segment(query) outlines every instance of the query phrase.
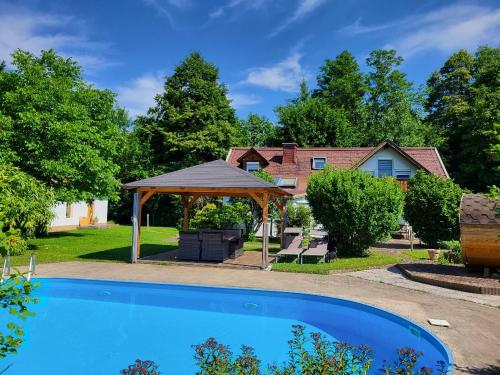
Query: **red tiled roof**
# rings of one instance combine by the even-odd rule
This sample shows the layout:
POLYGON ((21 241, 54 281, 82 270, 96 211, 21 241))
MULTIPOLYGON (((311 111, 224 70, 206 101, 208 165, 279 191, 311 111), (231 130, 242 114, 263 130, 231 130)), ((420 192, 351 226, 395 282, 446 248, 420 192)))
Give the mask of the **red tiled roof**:
MULTIPOLYGON (((290 177, 297 177, 297 186, 293 189, 284 189, 295 195, 305 194, 307 186, 307 181, 310 174, 316 171, 312 169, 311 161, 313 157, 326 157, 328 165, 339 168, 348 168, 354 165, 375 149, 375 147, 332 148, 296 148, 297 163, 282 163, 283 153, 283 147, 264 147, 260 148, 255 148, 270 164, 264 169, 274 176, 283 178, 290 177)), ((435 175, 443 177, 448 177, 446 170, 440 158, 438 151, 432 147, 401 147, 401 149, 418 163, 435 175)), ((228 163, 235 166, 241 165, 237 160, 246 152, 251 148, 249 147, 232 147, 227 158, 228 163)))

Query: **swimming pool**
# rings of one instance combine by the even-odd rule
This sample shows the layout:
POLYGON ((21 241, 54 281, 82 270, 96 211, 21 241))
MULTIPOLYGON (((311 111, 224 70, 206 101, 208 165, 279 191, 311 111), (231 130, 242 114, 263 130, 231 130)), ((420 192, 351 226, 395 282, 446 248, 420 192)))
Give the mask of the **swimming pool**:
MULTIPOLYGON (((252 346, 263 363, 283 362, 287 358, 288 346, 287 342, 291 337, 291 325, 304 324, 310 332, 320 332, 336 340, 345 341, 353 345, 369 345, 375 352, 374 373, 381 366, 382 360, 395 358, 395 349, 402 347, 411 347, 425 354, 419 364, 432 368, 439 359, 451 365, 451 355, 443 344, 433 335, 421 327, 401 317, 370 306, 346 300, 305 294, 256 290, 128 282, 72 279, 36 279, 42 283, 35 293, 41 300, 33 309, 37 315, 25 321, 26 340, 22 345, 18 354, 10 356, 0 362, 4 366, 13 363, 7 374, 115 374, 138 358, 152 360, 159 364, 162 373, 193 374, 195 370, 192 345, 201 343, 211 336, 230 347, 237 353, 242 344, 252 346)), ((3 327, 7 317, 1 314, 0 321, 3 327)))

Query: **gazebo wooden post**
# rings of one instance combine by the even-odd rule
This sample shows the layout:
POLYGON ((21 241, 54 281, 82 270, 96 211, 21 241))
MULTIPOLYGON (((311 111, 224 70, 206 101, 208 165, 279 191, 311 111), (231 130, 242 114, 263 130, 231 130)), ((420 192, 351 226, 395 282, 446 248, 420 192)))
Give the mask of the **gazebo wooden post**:
POLYGON ((263 221, 263 227, 262 250, 262 268, 265 269, 268 267, 268 247, 269 239, 268 216, 268 212, 269 200, 268 193, 264 191, 262 198, 263 221))
POLYGON ((139 203, 139 193, 137 190, 133 195, 133 204, 132 227, 133 228, 132 235, 132 250, 131 259, 132 263, 136 263, 138 258, 138 243, 140 242, 139 235, 138 225, 139 203))
POLYGON ((190 197, 186 195, 182 195, 181 197, 181 201, 183 205, 183 224, 182 228, 184 232, 189 230, 189 211, 192 207, 192 206, 195 202, 200 196, 199 194, 193 194, 190 200, 190 197))
POLYGON ((276 204, 279 210, 281 220, 280 227, 280 246, 281 250, 283 248, 284 240, 284 230, 285 226, 286 206, 286 200, 282 198, 277 200, 276 204))

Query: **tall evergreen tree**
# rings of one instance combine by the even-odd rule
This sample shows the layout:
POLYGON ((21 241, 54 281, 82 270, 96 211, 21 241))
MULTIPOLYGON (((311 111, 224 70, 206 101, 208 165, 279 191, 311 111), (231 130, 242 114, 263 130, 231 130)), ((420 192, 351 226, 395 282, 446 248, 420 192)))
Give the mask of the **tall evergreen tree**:
POLYGON ((149 146, 154 165, 161 166, 162 171, 170 171, 224 157, 230 147, 238 142, 240 136, 238 124, 234 111, 227 97, 227 89, 219 80, 219 71, 212 63, 206 62, 198 52, 189 54, 184 61, 176 67, 173 75, 166 77, 164 93, 155 97, 156 107, 150 108, 147 115, 139 118, 137 122, 139 136, 142 142, 146 142, 149 146))

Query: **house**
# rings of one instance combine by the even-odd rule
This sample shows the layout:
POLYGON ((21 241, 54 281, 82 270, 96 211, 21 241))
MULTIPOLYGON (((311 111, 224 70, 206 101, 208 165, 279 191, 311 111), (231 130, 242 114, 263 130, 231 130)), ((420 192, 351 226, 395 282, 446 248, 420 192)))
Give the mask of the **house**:
POLYGON ((293 194, 295 203, 307 204, 305 197, 309 175, 322 169, 326 164, 339 168, 360 168, 375 177, 392 176, 398 180, 404 189, 407 189, 407 181, 420 169, 444 178, 449 178, 447 171, 436 148, 432 147, 399 147, 391 141, 385 141, 376 147, 322 148, 300 148, 294 143, 285 143, 280 147, 264 147, 260 148, 246 147, 234 147, 230 149, 226 161, 230 164, 249 171, 264 169, 274 177, 277 185, 293 194))
POLYGON ((68 230, 97 225, 102 225, 107 223, 108 204, 108 200, 94 200, 90 202, 82 201, 71 203, 58 202, 54 207, 53 210, 55 217, 49 225, 49 231, 55 231, 68 230))

